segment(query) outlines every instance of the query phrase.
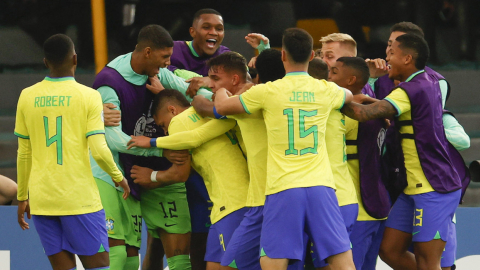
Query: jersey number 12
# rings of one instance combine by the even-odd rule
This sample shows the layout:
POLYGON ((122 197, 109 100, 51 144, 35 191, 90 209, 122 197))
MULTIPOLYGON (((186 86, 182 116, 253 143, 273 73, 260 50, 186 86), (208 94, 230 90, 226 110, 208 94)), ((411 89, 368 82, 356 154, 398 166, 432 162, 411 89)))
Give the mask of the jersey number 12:
MULTIPOLYGON (((312 117, 317 115, 317 110, 310 111, 306 111, 299 109, 299 115, 298 113, 299 123, 299 132, 300 138, 304 138, 313 133, 313 147, 308 147, 300 150, 300 156, 308 153, 317 154, 318 140, 318 128, 316 124, 305 130, 305 117, 312 117)), ((293 109, 289 108, 290 109, 284 109, 283 114, 287 115, 288 125, 288 142, 289 148, 285 151, 285 155, 298 155, 298 151, 295 147, 294 134, 294 113, 293 109)))
POLYGON ((43 118, 44 120, 44 124, 46 139, 46 146, 48 147, 52 145, 52 144, 56 142, 57 158, 57 164, 62 165, 63 165, 63 161, 62 134, 62 116, 60 116, 56 117, 56 134, 51 137, 49 135, 49 118, 44 116, 43 118))

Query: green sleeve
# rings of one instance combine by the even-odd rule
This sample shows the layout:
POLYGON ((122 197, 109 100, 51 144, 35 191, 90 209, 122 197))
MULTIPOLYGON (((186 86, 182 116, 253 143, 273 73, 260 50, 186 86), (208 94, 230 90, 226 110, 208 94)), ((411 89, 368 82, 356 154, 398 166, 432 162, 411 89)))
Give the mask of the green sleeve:
MULTIPOLYGON (((190 103, 193 99, 186 95, 186 92, 188 88, 189 84, 185 82, 185 80, 175 75, 169 70, 166 68, 161 68, 159 73, 158 76, 161 83, 165 88, 175 89, 179 91, 185 96, 190 103)), ((210 100, 213 94, 213 93, 203 88, 200 88, 197 94, 205 97, 210 100)))
POLYGON ((257 48, 259 54, 263 51, 267 49, 270 49, 270 43, 266 44, 262 41, 264 40, 260 40, 260 43, 258 47, 257 48))
POLYGON ((369 78, 368 83, 371 87, 374 92, 375 92, 375 82, 379 79, 377 78, 369 78))
MULTIPOLYGON (((148 149, 144 149, 136 147, 131 149, 127 150, 127 144, 131 137, 122 131, 122 124, 121 121, 119 126, 109 127, 105 127, 105 135, 108 146, 112 151, 134 155, 141 156, 155 156, 162 157, 162 150, 157 148, 148 149)), ((118 107, 114 110, 120 110, 120 102, 115 90, 110 87, 106 86, 102 86, 97 90, 101 93, 103 103, 112 103, 118 107)))
POLYGON ((442 118, 446 136, 448 141, 459 151, 465 150, 470 147, 470 138, 465 132, 463 128, 453 116, 449 114, 444 114, 442 118))
POLYGON ((175 75, 184 79, 187 80, 194 77, 203 77, 203 76, 199 74, 188 70, 182 69, 175 69, 174 74, 175 75))
POLYGON ((209 141, 227 132, 231 129, 236 125, 236 121, 227 119, 221 120, 214 119, 209 121, 201 126, 191 130, 174 133, 169 130, 171 134, 168 136, 157 138, 157 147, 165 148, 175 150, 192 149, 198 147, 204 143, 209 141))
POLYGON ((441 92, 442 98, 442 108, 446 107, 445 106, 446 99, 448 92, 448 84, 446 80, 439 80, 439 84, 441 92))

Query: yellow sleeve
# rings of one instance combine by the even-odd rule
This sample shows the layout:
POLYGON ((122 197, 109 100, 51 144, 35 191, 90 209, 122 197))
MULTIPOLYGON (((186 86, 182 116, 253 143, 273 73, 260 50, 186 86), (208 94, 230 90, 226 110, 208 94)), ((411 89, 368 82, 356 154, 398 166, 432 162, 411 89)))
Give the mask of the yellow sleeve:
POLYGON ((263 105, 264 101, 268 95, 268 88, 263 84, 258 85, 254 86, 244 93, 239 96, 239 98, 246 112, 249 114, 253 113, 263 108, 263 105))
POLYGON ((332 85, 333 97, 332 101, 333 107, 333 109, 338 109, 338 110, 342 108, 345 102, 346 97, 346 93, 344 88, 340 87, 333 83, 331 83, 332 85))
POLYGON ((117 167, 110 150, 107 145, 104 134, 98 134, 94 136, 90 136, 87 138, 89 147, 93 158, 97 163, 99 167, 109 175, 110 175, 115 182, 120 182, 123 180, 123 176, 121 172, 117 167))
POLYGON ((394 90, 384 99, 386 100, 392 104, 395 108, 397 112, 397 117, 404 113, 405 113, 411 110, 411 107, 410 100, 407 94, 403 89, 399 88, 398 88, 394 90))
POLYGON ((32 163, 32 154, 30 140, 28 139, 19 138, 18 141, 17 169, 17 182, 18 186, 17 193, 17 199, 20 201, 24 201, 28 199, 28 187, 31 169, 32 163))
POLYGON ((24 101, 23 95, 23 91, 19 98, 17 106, 16 117, 15 128, 14 133, 17 137, 25 139, 29 139, 29 133, 25 122, 25 118, 23 112, 23 103, 24 105, 23 99, 24 101))
POLYGON ((87 119, 87 125, 86 136, 88 137, 92 135, 99 134, 104 134, 105 132, 104 128, 103 115, 103 105, 101 96, 99 92, 96 91, 92 93, 89 109, 87 119))
POLYGON ((179 131, 175 130, 175 123, 169 125, 169 136, 161 137, 157 138, 157 147, 162 148, 174 150, 192 149, 197 147, 208 141, 221 135, 225 133, 231 129, 235 126, 236 122, 235 120, 226 119, 222 120, 213 119, 204 124, 203 125, 192 130, 183 131, 179 131))

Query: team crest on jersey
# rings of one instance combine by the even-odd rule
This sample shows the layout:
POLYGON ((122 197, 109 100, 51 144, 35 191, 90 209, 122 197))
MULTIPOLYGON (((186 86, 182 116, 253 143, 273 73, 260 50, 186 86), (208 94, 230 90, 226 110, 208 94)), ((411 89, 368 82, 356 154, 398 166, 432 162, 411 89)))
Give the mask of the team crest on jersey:
POLYGON ((382 128, 379 132, 377 138, 377 144, 379 148, 380 154, 382 154, 382 147, 384 143, 386 135, 386 129, 382 128))
POLYGON ((114 234, 114 219, 112 218, 106 218, 106 223, 107 233, 110 234, 114 234))

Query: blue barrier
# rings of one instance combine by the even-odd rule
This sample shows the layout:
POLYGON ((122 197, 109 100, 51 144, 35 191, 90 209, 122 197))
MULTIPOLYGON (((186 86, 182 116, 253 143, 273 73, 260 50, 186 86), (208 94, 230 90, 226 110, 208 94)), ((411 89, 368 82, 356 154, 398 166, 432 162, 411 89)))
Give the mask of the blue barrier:
MULTIPOLYGON (((49 262, 43 251, 40 241, 32 220, 26 220, 30 225, 30 229, 25 231, 21 230, 17 222, 17 207, 13 206, 0 206, 0 270, 25 270, 29 269, 46 270, 51 269, 49 262)), ((457 217, 457 237, 458 243, 457 256, 457 260, 469 256, 476 255, 480 255, 480 208, 458 208, 456 213, 457 217)), ((142 241, 141 254, 141 258, 145 257, 146 241, 142 241)), ((141 238, 146 239, 146 231, 144 227, 141 238)))

